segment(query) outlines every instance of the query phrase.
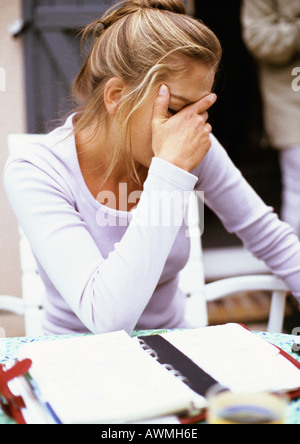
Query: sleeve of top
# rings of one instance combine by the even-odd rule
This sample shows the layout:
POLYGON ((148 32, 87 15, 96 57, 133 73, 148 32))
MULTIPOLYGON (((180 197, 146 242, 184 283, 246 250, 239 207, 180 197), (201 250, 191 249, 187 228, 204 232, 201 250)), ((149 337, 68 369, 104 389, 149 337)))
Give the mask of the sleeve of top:
POLYGON ((17 161, 9 164, 4 173, 4 184, 10 202, 19 223, 26 235, 38 260, 55 287, 78 317, 91 332, 98 333, 123 329, 129 332, 133 330, 155 289, 182 222, 187 204, 187 196, 194 188, 197 178, 171 164, 155 157, 152 162, 140 201, 133 213, 133 218, 124 236, 106 260, 102 257, 85 224, 76 209, 69 193, 65 192, 62 179, 49 174, 29 162, 17 161), (153 194, 164 190, 163 199, 172 199, 172 205, 165 205, 173 210, 176 223, 165 226, 151 223, 151 215, 161 209, 164 205, 156 205, 153 194), (174 190, 178 198, 174 199, 174 190))
POLYGON ((264 261, 274 274, 283 279, 296 297, 300 300, 300 244, 298 238, 289 225, 279 220, 273 209, 265 204, 234 165, 226 152, 219 142, 213 137, 212 147, 196 173, 200 178, 195 188, 204 192, 205 203, 213 210, 220 219, 227 230, 231 233, 235 233, 243 242, 246 248, 252 252, 255 257, 264 261))
POLYGON ((255 57, 267 63, 280 64, 285 64, 290 62, 292 58, 299 50, 300 34, 299 21, 299 17, 292 19, 288 17, 280 16, 273 6, 274 0, 244 0, 241 17, 243 28, 243 34, 245 43, 255 57))

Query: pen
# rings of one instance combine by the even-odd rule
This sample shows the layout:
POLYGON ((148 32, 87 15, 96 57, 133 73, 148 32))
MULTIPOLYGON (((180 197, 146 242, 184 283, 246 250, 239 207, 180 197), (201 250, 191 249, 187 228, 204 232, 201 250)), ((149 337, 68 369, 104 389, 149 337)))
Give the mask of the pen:
POLYGON ((61 420, 59 418, 50 404, 50 403, 43 399, 42 395, 37 385, 28 372, 25 376, 25 379, 35 397, 45 412, 50 423, 55 424, 62 424, 61 420))

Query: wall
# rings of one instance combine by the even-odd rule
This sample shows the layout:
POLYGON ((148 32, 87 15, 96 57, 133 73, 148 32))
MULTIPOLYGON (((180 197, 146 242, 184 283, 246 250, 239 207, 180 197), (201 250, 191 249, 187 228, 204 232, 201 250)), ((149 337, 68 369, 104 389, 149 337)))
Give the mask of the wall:
MULTIPOLYGON (((21 133, 26 131, 25 116, 24 89, 23 48, 22 38, 13 39, 7 28, 22 16, 22 5, 21 0, 1 0, 0 9, 0 167, 1 175, 7 156, 7 145, 6 141, 8 133, 21 133)), ((21 287, 20 270, 18 248, 18 241, 17 224, 14 216, 7 201, 1 179, 0 186, 0 206, 1 210, 0 225, 0 294, 7 294, 21 296, 21 287)), ((23 331, 22 323, 19 318, 13 317, 7 317, 0 316, 0 325, 6 329, 6 334, 10 336, 17 335, 23 331)))

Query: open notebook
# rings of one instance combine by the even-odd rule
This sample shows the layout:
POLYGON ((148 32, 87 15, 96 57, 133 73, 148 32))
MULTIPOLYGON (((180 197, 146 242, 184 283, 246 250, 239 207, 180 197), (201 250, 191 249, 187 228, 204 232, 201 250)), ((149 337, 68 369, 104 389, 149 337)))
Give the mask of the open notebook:
MULTIPOLYGON (((300 388, 300 372, 298 367, 281 354, 279 349, 253 334, 238 324, 229 324, 221 326, 182 331, 173 331, 162 335, 142 337, 140 342, 137 338, 132 338, 124 332, 117 332, 100 335, 58 340, 53 342, 27 344, 20 351, 20 359, 28 358, 32 360, 30 375, 39 394, 35 390, 35 396, 28 390, 22 393, 28 409, 22 409, 26 422, 36 422, 40 412, 37 407, 41 403, 49 407, 41 422, 50 418, 61 423, 121 423, 132 422, 165 415, 185 413, 206 407, 205 393, 210 386, 218 382, 234 391, 292 391, 300 388)), ((20 380, 11 383, 14 391, 21 390, 20 380)))

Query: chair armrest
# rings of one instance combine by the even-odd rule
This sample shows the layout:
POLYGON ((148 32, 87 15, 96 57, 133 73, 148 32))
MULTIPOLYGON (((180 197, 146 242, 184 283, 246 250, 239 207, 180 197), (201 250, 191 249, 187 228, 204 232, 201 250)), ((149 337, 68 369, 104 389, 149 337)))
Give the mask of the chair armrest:
POLYGON ((0 310, 2 310, 10 312, 17 314, 22 315, 24 314, 24 310, 25 308, 23 299, 22 299, 12 296, 1 295, 0 298, 0 310))
POLYGON ((253 275, 251 276, 242 276, 231 278, 224 279, 207 284, 206 284, 204 289, 206 301, 212 301, 220 298, 226 297, 235 293, 243 291, 257 291, 261 290, 270 291, 289 291, 289 289, 284 282, 280 279, 272 275, 253 275))

